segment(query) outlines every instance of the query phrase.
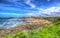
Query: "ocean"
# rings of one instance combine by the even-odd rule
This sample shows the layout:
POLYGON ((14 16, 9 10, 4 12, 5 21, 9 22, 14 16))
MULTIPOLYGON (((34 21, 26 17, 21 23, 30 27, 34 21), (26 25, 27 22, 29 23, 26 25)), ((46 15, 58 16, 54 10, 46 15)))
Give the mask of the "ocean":
POLYGON ((7 19, 2 18, 2 20, 0 17, 0 29, 8 29, 14 27, 21 25, 24 25, 26 21, 16 18, 17 19, 13 18, 15 19, 11 19, 5 18, 7 19))

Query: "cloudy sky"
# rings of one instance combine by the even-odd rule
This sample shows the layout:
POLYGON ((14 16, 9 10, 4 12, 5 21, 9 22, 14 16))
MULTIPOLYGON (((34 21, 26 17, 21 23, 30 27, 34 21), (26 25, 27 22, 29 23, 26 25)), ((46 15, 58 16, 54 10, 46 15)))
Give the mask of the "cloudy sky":
POLYGON ((4 18, 9 17, 24 17, 37 16, 60 16, 60 0, 0 0, 0 17, 6 17, 4 18))

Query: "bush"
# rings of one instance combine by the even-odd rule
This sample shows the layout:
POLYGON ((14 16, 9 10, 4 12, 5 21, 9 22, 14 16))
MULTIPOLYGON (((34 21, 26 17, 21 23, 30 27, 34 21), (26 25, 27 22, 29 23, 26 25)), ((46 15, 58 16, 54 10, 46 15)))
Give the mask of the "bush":
POLYGON ((52 26, 45 28, 44 27, 41 31, 39 30, 32 30, 31 33, 29 33, 26 31, 24 31, 20 33, 18 33, 14 35, 9 35, 4 38, 60 38, 60 22, 58 22, 54 23, 52 26))

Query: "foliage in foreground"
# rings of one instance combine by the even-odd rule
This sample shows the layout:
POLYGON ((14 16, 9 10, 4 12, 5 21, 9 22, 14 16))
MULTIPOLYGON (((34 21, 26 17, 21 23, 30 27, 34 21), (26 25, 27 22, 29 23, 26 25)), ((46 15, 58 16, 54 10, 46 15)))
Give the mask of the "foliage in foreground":
POLYGON ((24 31, 20 33, 18 33, 14 35, 9 35, 4 38, 60 38, 60 22, 56 22, 58 23, 54 23, 51 27, 46 27, 41 30, 42 31, 38 30, 33 30, 29 33, 26 31, 24 31))

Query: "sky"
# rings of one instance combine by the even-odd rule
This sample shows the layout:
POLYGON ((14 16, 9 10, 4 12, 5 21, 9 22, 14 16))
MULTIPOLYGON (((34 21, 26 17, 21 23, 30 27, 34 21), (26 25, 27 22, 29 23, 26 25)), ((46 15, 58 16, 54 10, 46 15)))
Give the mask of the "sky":
POLYGON ((3 18, 12 17, 24 17, 37 16, 60 16, 60 0, 0 0, 0 17, 5 17, 3 18))

